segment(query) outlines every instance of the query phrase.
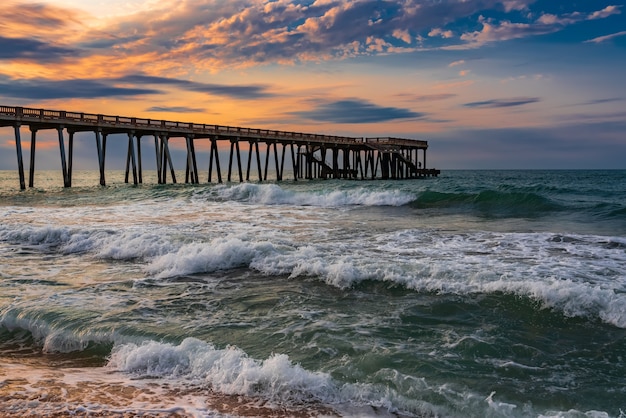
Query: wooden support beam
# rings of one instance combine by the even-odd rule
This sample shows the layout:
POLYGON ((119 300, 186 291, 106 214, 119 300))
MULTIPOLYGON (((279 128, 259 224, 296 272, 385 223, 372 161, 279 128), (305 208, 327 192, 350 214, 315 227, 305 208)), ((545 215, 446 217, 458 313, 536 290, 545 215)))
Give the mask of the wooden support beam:
POLYGON ((261 163, 259 146, 258 141, 255 141, 256 158, 257 164, 258 177, 258 181, 260 182, 263 180, 262 175, 262 167, 261 163))
POLYGON ((208 177, 208 183, 211 183, 212 179, 213 164, 214 150, 214 140, 212 139, 209 141, 211 142, 210 149, 209 158, 208 177))
POLYGON ((267 146, 266 151, 265 165, 264 172, 264 178, 265 182, 267 180, 268 172, 269 160, 271 145, 271 143, 267 142, 266 145, 267 146))
POLYGON ((162 164, 161 149, 160 142, 159 138, 157 134, 154 134, 154 141, 156 157, 157 179, 157 183, 159 184, 163 184, 162 179, 162 164))
POLYGON ((63 175, 64 187, 69 187, 67 164, 64 139, 63 134, 63 126, 57 127, 59 146, 61 158, 62 171, 63 175))
POLYGON ((138 179, 138 183, 143 183, 142 168, 142 162, 141 143, 141 139, 142 135, 138 134, 134 137, 136 138, 137 156, 137 163, 138 179))
POLYGON ((136 157, 134 143, 134 131, 130 131, 128 134, 128 148, 127 163, 125 179, 128 184, 128 176, 129 172, 128 161, 132 166, 133 182, 134 186, 138 184, 137 167, 136 157))
POLYGON ((103 133, 102 138, 102 164, 103 172, 106 165, 106 147, 108 135, 109 134, 103 133))
POLYGON ((72 184, 73 164, 74 132, 69 130, 68 135, 69 133, 68 146, 68 164, 67 168, 68 186, 66 187, 71 187, 72 184))
POLYGON ((192 161, 195 179, 195 183, 199 185, 199 175, 197 165, 197 161, 195 149, 195 142, 193 134, 190 139, 191 148, 192 152, 192 161))
POLYGON ((306 149, 305 159, 306 163, 306 178, 310 180, 313 179, 313 148, 311 144, 307 144, 305 149, 306 149))
POLYGON ((366 172, 364 173, 361 151, 356 151, 356 164, 360 169, 360 174, 361 180, 364 180, 366 176, 366 172))
POLYGON ((212 178, 213 160, 215 157, 215 162, 218 179, 218 183, 222 183, 222 179, 219 160, 219 155, 217 146, 216 141, 217 143, 217 138, 212 138, 211 142, 209 167, 208 182, 211 182, 212 178))
POLYGON ((31 129, 31 133, 30 154, 29 177, 29 186, 30 188, 34 187, 34 181, 35 163, 36 141, 36 136, 37 130, 32 128, 31 129))
POLYGON ((129 140, 127 148, 127 155, 125 167, 125 183, 129 183, 129 178, 131 159, 131 147, 132 143, 130 137, 129 140))
MULTIPOLYGON (((189 144, 189 143, 186 137, 185 139, 187 151, 186 163, 185 178, 185 184, 188 184, 190 179, 190 169, 191 171, 189 144)), ((193 179, 192 182, 193 184, 193 179)))
POLYGON ((101 129, 97 129, 95 132, 96 145, 97 149, 98 162, 100 178, 100 185, 105 187, 106 181, 105 183, 104 158, 103 149, 102 145, 101 136, 101 129))
POLYGON ((193 135, 186 135, 185 138, 187 151, 186 172, 186 178, 185 182, 188 183, 189 181, 193 184, 199 184, 199 178, 197 170, 197 164, 195 152, 194 139, 193 135))
POLYGON ((162 184, 167 184, 167 167, 168 169, 165 153, 165 140, 166 136, 161 134, 159 138, 160 143, 159 154, 160 152, 159 157, 161 161, 161 178, 162 184))
POLYGON ((21 142, 20 127, 21 126, 18 122, 14 125, 15 139, 16 149, 18 168, 20 187, 21 190, 25 190, 25 181, 23 159, 21 142))
POLYGON ((170 152, 168 143, 169 141, 169 137, 164 135, 162 139, 162 146, 164 150, 164 154, 165 162, 163 169, 164 183, 165 181, 165 175, 167 171, 167 166, 169 165, 171 177, 172 177, 172 184, 176 184, 177 182, 170 152))
POLYGON ((231 182, 232 163, 233 161, 234 147, 235 143, 231 139, 230 151, 229 158, 229 162, 227 180, 229 182, 231 182))
POLYGON ((296 156, 293 143, 290 143, 291 152, 292 160, 292 164, 294 177, 294 181, 297 181, 298 177, 297 175, 298 171, 298 165, 296 160, 296 156))
POLYGON ((249 141, 249 151, 247 164, 246 175, 246 181, 248 181, 250 180, 250 176, 251 162, 253 155, 253 148, 254 144, 253 141, 249 141))
POLYGON ((277 143, 275 142, 273 143, 274 153, 275 166, 276 172, 277 180, 280 180, 281 176, 280 168, 278 158, 277 143))
POLYGON ((283 180, 284 169, 286 145, 284 142, 283 144, 281 160, 280 169, 280 174, 278 180, 281 181, 283 180))
POLYGON ((238 168, 239 180, 241 182, 243 182, 242 168, 240 151, 239 142, 239 138, 237 138, 237 140, 235 143, 236 152, 238 168))
POLYGON ((213 145, 215 152, 215 160, 216 168, 218 179, 218 183, 222 183, 223 182, 220 164, 219 154, 217 145, 217 141, 213 141, 213 145))

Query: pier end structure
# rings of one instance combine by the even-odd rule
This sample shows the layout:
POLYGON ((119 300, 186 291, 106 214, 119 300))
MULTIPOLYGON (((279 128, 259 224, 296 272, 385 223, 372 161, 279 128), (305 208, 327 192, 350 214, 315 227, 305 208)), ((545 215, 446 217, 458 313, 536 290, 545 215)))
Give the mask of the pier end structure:
POLYGON ((210 140, 207 182, 211 182, 214 169, 217 181, 221 183, 223 179, 219 156, 218 141, 230 142, 227 181, 245 181, 249 181, 254 155, 259 181, 268 181, 268 167, 273 164, 277 181, 284 180, 285 160, 290 157, 293 170, 293 180, 311 179, 408 179, 439 176, 440 170, 426 168, 427 141, 391 137, 361 138, 216 125, 97 114, 6 106, 0 106, 0 127, 13 127, 14 131, 20 188, 25 189, 26 185, 20 128, 27 125, 31 132, 28 186, 34 187, 36 136, 40 130, 57 130, 64 186, 71 187, 74 135, 79 132, 94 132, 101 186, 106 185, 105 171, 107 138, 115 133, 127 137, 128 145, 126 164, 125 181, 139 184, 143 182, 141 137, 154 137, 158 184, 166 184, 169 170, 172 183, 177 181, 169 147, 169 139, 174 138, 184 138, 187 153, 185 182, 195 184, 200 182, 195 147, 195 140, 210 140), (249 145, 247 164, 243 166, 240 144, 249 145), (265 160, 263 165, 259 144, 265 144, 265 160))

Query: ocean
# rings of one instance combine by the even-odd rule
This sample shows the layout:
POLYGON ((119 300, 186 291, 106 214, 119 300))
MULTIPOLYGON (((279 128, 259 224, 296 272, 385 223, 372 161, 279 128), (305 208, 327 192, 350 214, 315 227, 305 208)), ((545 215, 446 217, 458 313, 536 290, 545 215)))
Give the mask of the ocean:
POLYGON ((392 181, 323 180, 186 185, 156 185, 156 174, 144 173, 145 185, 124 185, 122 172, 107 173, 108 187, 99 187, 97 171, 75 172, 72 188, 63 189, 60 172, 37 172, 34 189, 20 191, 16 171, 0 171, 0 417, 135 417, 327 417, 626 417, 626 171, 452 171, 431 179, 392 181))

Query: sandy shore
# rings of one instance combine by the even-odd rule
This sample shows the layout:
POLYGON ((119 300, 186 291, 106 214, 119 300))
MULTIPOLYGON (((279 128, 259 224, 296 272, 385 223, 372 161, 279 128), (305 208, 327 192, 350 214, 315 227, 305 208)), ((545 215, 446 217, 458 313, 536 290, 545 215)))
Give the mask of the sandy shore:
POLYGON ((133 417, 154 418, 180 418, 224 416, 233 417, 291 417, 302 418, 326 416, 339 416, 336 412, 315 404, 292 406, 271 405, 265 401, 248 397, 215 393, 208 387, 174 385, 151 379, 131 380, 100 367, 84 368, 67 368, 18 363, 13 360, 0 359, 0 418, 47 417, 104 417, 127 418, 133 417))

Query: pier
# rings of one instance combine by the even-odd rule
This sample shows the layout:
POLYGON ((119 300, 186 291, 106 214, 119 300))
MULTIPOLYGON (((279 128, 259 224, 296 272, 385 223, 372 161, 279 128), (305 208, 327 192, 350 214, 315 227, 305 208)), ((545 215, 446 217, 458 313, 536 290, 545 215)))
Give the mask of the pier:
POLYGON ((23 191, 27 187, 22 149, 21 126, 30 128, 30 156, 28 171, 28 187, 34 187, 35 161, 37 133, 43 130, 57 130, 64 187, 71 187, 74 135, 79 132, 93 132, 100 176, 100 185, 106 186, 105 171, 107 139, 114 134, 116 140, 126 140, 128 144, 126 159, 125 182, 143 183, 141 138, 150 137, 154 140, 158 184, 167 184, 169 171, 172 184, 177 181, 169 147, 170 138, 181 138, 185 141, 186 153, 185 183, 200 184, 195 147, 196 141, 209 141, 208 182, 213 182, 213 173, 217 182, 222 183, 225 175, 227 181, 249 181, 251 173, 256 173, 259 181, 267 181, 269 168, 273 165, 277 182, 284 179, 285 160, 290 158, 294 181, 305 179, 410 179, 439 176, 440 170, 426 168, 427 141, 388 137, 366 138, 336 136, 172 121, 8 106, 0 106, 0 127, 12 127, 14 131, 20 186, 23 191), (220 166, 218 142, 226 143, 229 150, 227 173, 223 172, 220 166), (242 160, 241 147, 248 147, 247 161, 242 160), (263 158, 260 143, 265 148, 263 158))

